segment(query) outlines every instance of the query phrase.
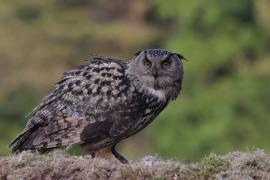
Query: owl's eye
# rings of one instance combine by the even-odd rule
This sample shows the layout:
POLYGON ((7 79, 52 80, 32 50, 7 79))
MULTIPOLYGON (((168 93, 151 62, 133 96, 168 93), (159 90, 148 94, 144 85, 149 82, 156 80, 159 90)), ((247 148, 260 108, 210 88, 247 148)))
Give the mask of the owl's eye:
POLYGON ((151 61, 150 61, 146 59, 144 59, 143 62, 144 67, 147 71, 147 69, 151 68, 152 64, 151 61))
POLYGON ((164 69, 166 69, 170 68, 172 63, 171 59, 167 59, 163 61, 162 60, 161 64, 164 69))

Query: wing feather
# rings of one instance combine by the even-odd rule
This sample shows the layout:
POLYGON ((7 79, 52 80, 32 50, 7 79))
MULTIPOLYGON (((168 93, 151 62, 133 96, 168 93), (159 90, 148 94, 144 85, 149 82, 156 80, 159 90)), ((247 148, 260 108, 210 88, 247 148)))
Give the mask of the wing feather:
POLYGON ((78 144, 83 143, 81 139, 81 135, 84 129, 89 123, 89 122, 84 119, 79 120, 68 117, 69 118, 58 118, 58 120, 50 123, 37 134, 33 137, 32 143, 31 143, 27 143, 28 147, 30 145, 32 149, 48 149, 58 147, 64 147, 73 144, 78 144))

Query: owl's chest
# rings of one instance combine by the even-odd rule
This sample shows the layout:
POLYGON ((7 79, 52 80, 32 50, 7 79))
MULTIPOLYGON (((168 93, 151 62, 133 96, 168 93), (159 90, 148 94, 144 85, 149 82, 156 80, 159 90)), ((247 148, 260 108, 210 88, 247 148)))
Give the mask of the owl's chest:
POLYGON ((145 109, 144 107, 143 113, 144 111, 144 116, 146 117, 150 117, 154 116, 159 113, 164 109, 167 104, 165 101, 161 101, 157 98, 149 97, 151 98, 148 98, 144 99, 145 109))
POLYGON ((161 100, 153 96, 150 96, 139 94, 135 96, 137 97, 135 98, 136 97, 131 98, 133 99, 133 103, 131 106, 129 111, 130 111, 132 115, 130 116, 128 121, 133 121, 133 133, 140 131, 142 129, 155 119, 156 116, 166 107, 167 103, 167 101, 159 101, 161 100))

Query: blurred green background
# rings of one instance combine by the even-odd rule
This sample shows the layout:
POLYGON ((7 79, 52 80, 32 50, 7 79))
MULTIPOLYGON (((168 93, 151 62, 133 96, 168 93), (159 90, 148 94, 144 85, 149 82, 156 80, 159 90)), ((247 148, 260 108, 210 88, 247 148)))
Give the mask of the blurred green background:
POLYGON ((142 132, 133 137, 126 140, 119 146, 120 150, 131 159, 135 159, 147 154, 157 154, 165 158, 174 158, 182 160, 196 160, 213 151, 221 154, 235 150, 244 150, 248 148, 261 148, 270 151, 270 4, 269 0, 167 0, 138 0, 134 1, 118 0, 111 1, 101 0, 48 0, 44 1, 28 0, 0 0, 0 156, 9 154, 8 144, 24 126, 26 121, 25 116, 39 103, 42 98, 50 92, 53 84, 58 81, 62 73, 81 64, 92 55, 104 55, 122 59, 130 59, 136 51, 148 48, 164 48, 181 53, 190 60, 184 62, 185 77, 181 96, 167 107, 155 121, 142 132))

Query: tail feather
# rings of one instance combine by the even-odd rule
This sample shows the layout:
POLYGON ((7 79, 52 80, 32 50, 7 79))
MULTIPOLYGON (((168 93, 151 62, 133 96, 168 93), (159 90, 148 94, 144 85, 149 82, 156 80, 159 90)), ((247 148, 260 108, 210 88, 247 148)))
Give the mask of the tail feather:
POLYGON ((32 131, 31 129, 26 129, 28 130, 25 130, 16 137, 9 145, 10 149, 11 147, 11 152, 13 153, 19 151, 20 153, 23 149, 22 148, 22 146, 26 140, 27 140, 30 135, 31 135, 32 131))

